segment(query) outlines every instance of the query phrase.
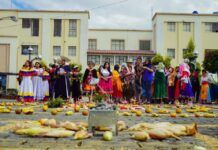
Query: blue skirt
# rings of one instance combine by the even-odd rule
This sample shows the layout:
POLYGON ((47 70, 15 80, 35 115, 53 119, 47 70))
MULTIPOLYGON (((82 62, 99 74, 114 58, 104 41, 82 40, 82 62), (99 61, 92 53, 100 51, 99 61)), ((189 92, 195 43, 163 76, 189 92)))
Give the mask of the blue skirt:
POLYGON ((190 98, 194 97, 194 96, 191 85, 190 83, 186 83, 185 86, 185 88, 183 89, 181 89, 181 93, 180 93, 182 97, 185 97, 190 98))

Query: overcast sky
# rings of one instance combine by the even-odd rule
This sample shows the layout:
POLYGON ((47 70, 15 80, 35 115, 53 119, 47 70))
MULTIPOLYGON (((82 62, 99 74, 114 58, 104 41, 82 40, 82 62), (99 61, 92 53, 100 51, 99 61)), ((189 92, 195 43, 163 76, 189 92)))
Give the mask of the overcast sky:
POLYGON ((11 1, 12 1, 12 8, 17 9, 49 9, 54 10, 52 9, 59 10, 89 10, 90 12, 89 28, 113 28, 136 29, 151 29, 151 23, 152 9, 154 14, 156 12, 171 12, 190 13, 196 9, 199 13, 211 13, 218 10, 218 0, 5 0, 0 0, 0 8, 11 8, 11 1), (91 9, 95 7, 97 9, 91 9), (107 7, 103 6, 107 5, 107 7))

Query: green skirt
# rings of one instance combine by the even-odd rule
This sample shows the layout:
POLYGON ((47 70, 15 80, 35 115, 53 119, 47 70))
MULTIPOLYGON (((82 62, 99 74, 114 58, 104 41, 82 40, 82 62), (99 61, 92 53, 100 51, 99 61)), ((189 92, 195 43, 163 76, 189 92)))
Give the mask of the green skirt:
POLYGON ((166 78, 163 72, 156 71, 154 79, 154 93, 153 98, 158 99, 166 98, 167 97, 166 84, 166 78))

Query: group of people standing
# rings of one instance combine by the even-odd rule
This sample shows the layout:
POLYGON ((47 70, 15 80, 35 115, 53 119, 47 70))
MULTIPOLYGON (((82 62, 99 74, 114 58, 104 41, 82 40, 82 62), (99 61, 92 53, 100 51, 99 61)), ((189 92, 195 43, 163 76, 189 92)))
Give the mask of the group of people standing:
POLYGON ((187 103, 194 100, 199 99, 203 103, 207 101, 210 97, 209 86, 210 81, 207 73, 204 69, 200 80, 197 72, 195 71, 191 75, 190 69, 188 65, 188 61, 186 60, 177 67, 173 68, 173 67, 166 68, 162 62, 152 66, 151 60, 146 60, 142 63, 142 58, 138 57, 135 63, 130 59, 127 62, 120 65, 116 64, 112 70, 109 62, 106 62, 96 70, 94 62, 88 62, 88 66, 85 71, 82 79, 79 78, 80 71, 78 66, 70 67, 63 58, 58 65, 53 64, 49 70, 41 66, 40 62, 36 62, 34 68, 29 60, 27 61, 21 70, 19 74, 22 79, 20 82, 19 99, 22 99, 26 102, 31 102, 39 100, 47 100, 49 96, 52 98, 62 97, 63 99, 70 100, 72 97, 76 101, 80 100, 83 94, 87 94, 91 102, 96 92, 105 96, 108 102, 119 103, 129 103, 133 101, 136 101, 141 104, 146 103, 163 103, 161 102, 173 103, 177 100, 187 103))
POLYGON ((49 73, 45 70, 45 67, 42 67, 40 63, 38 62, 36 62, 34 67, 32 66, 32 62, 30 61, 26 61, 19 73, 19 79, 18 77, 19 84, 20 88, 19 86, 18 99, 19 101, 32 102, 39 100, 44 100, 44 101, 48 100, 49 96, 49 81, 50 77, 49 73))

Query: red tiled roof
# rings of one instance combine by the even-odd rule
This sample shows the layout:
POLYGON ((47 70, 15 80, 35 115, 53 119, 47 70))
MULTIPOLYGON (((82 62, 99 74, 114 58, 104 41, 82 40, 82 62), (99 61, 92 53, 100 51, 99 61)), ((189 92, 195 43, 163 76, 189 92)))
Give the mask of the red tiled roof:
POLYGON ((144 50, 89 50, 88 49, 87 54, 118 54, 133 55, 155 55, 155 52, 154 51, 144 50))

